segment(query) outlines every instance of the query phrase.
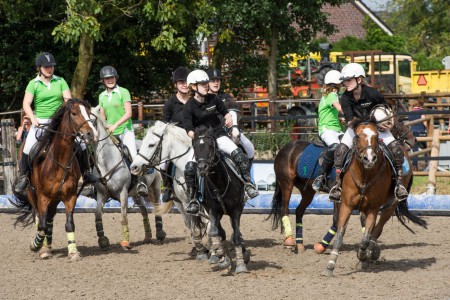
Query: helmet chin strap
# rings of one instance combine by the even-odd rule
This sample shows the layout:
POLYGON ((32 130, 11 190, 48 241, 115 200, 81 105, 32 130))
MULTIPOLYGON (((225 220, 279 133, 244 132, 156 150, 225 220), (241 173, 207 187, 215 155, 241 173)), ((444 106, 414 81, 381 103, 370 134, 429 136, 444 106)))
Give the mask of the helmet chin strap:
POLYGON ((39 68, 39 75, 42 76, 47 79, 51 79, 53 75, 52 73, 50 76, 46 76, 41 70, 41 65, 39 68))
POLYGON ((202 94, 199 92, 198 91, 198 84, 196 84, 196 89, 194 91, 195 93, 202 97, 204 97, 208 94, 209 86, 206 93, 207 94, 202 94))

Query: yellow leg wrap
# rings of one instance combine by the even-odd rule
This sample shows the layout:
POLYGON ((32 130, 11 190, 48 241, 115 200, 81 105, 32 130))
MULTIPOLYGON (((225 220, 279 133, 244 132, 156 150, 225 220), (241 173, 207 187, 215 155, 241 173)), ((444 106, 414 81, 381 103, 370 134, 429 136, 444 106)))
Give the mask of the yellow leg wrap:
POLYGON ((285 236, 288 237, 288 236, 292 236, 292 231, 291 224, 290 220, 288 216, 284 216, 283 218, 282 216, 282 221, 285 232, 285 236))
POLYGON ((122 239, 123 241, 127 241, 131 240, 129 238, 129 230, 128 225, 122 225, 122 239))
POLYGON ((77 248, 75 238, 75 233, 73 232, 69 232, 67 233, 68 245, 68 251, 69 253, 73 253, 77 252, 77 248))

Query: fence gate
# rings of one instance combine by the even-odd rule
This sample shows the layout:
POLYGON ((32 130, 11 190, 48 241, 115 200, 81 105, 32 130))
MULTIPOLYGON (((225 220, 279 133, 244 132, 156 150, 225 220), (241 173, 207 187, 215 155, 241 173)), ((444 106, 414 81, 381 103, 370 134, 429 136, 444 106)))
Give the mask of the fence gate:
POLYGON ((13 195, 12 186, 16 179, 17 175, 17 152, 15 136, 15 124, 14 119, 1 119, 2 153, 2 159, 1 164, 3 167, 3 193, 7 195, 13 195))

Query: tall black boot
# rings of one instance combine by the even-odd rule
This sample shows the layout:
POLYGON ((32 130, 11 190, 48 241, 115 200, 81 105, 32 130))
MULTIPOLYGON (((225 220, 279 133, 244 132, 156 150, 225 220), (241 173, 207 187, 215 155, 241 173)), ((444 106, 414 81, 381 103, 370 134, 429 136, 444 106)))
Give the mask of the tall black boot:
POLYGON ((189 204, 188 205, 185 209, 186 213, 195 215, 199 212, 200 208, 200 204, 196 198, 197 191, 196 184, 196 172, 197 166, 196 162, 190 161, 186 164, 186 166, 184 172, 185 180, 187 187, 187 194, 190 200, 189 204))
POLYGON ((397 174, 396 179, 396 186, 394 192, 395 197, 399 202, 407 199, 407 198, 409 194, 407 190, 403 185, 401 181, 403 175, 403 171, 402 167, 404 160, 404 155, 402 147, 399 141, 395 140, 388 145, 388 147, 393 155, 394 159, 394 163, 397 174))
POLYGON ((29 161, 29 155, 23 153, 19 164, 19 168, 20 176, 16 185, 14 189, 17 194, 24 194, 29 183, 28 173, 30 171, 28 159, 29 161))
POLYGON ((325 150, 322 159, 322 163, 321 163, 318 177, 313 181, 312 188, 317 192, 322 191, 323 189, 323 185, 325 182, 325 178, 327 174, 332 167, 333 167, 334 161, 334 154, 336 149, 339 144, 335 143, 325 150))
POLYGON ((342 192, 341 185, 342 176, 341 171, 345 156, 345 155, 349 149, 349 148, 346 144, 342 143, 336 148, 335 153, 335 158, 336 178, 336 182, 335 184, 330 191, 329 196, 330 201, 337 203, 340 203, 341 193, 342 192))
POLYGON ((173 180, 172 176, 169 175, 168 172, 171 172, 172 165, 170 163, 167 168, 170 170, 166 170, 163 172, 161 172, 162 177, 163 181, 164 190, 163 194, 162 199, 163 202, 167 202, 170 200, 172 193, 173 180))
POLYGON ((240 148, 236 148, 231 154, 231 158, 238 167, 242 177, 245 182, 245 190, 249 198, 253 198, 258 197, 259 193, 256 188, 252 181, 250 174, 250 166, 248 157, 243 152, 240 148))
POLYGON ((83 177, 83 181, 87 184, 92 184, 97 182, 98 178, 94 176, 91 172, 91 166, 89 160, 89 154, 87 149, 81 151, 81 157, 79 157, 80 161, 79 160, 80 164, 81 173, 83 177))

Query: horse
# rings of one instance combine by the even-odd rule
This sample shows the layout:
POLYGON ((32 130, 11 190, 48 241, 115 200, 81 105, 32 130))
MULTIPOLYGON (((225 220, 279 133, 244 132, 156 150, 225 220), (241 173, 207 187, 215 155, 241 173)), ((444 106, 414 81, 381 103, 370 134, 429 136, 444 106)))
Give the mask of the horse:
MULTIPOLYGON (((298 172, 298 163, 303 156, 306 148, 311 145, 311 142, 304 140, 294 140, 283 146, 277 154, 274 161, 274 169, 276 178, 275 183, 275 190, 273 198, 271 211, 267 219, 273 217, 272 229, 276 230, 281 223, 285 233, 283 245, 286 248, 292 249, 294 253, 305 250, 303 243, 303 227, 302 218, 307 208, 311 203, 315 194, 311 185, 315 176, 300 176, 298 172), (289 203, 294 185, 300 191, 302 198, 295 211, 296 219, 296 235, 294 240, 289 217, 289 203)), ((320 254, 324 253, 335 235, 337 229, 338 207, 333 204, 333 220, 332 225, 320 243, 315 243, 314 246, 315 251, 320 254)), ((392 130, 393 135, 404 144, 414 144, 414 137, 401 120, 396 116, 394 119, 394 126, 392 130)), ((318 161, 315 159, 313 168, 318 169, 318 161)), ((331 179, 328 182, 329 188, 334 183, 331 179)), ((383 224, 388 221, 383 219, 379 219, 383 224)), ((365 221, 361 220, 362 226, 365 221)), ((395 210, 395 206, 390 209, 395 210)))
MULTIPOLYGON (((95 116, 95 123, 99 138, 98 143, 94 145, 95 154, 94 163, 95 161, 94 174, 100 180, 95 184, 97 205, 95 213, 95 223, 99 246, 102 250, 106 250, 110 245, 109 240, 105 235, 103 228, 102 215, 102 209, 105 203, 111 198, 119 201, 121 206, 122 239, 119 244, 122 248, 126 250, 130 249, 130 242, 127 213, 129 196, 133 197, 134 202, 138 205, 141 214, 143 218, 143 222, 145 234, 143 243, 151 243, 152 233, 147 210, 145 204, 151 203, 155 208, 159 204, 161 180, 161 175, 157 172, 145 175, 148 189, 148 198, 139 196, 136 190, 136 180, 131 180, 133 179, 124 158, 124 151, 122 143, 118 146, 115 144, 106 129, 107 124, 105 119, 101 116, 99 105, 90 112, 95 116)), ((161 243, 165 238, 166 234, 163 229, 162 217, 159 215, 155 215, 156 231, 156 238, 161 243)))
POLYGON ((188 204, 190 200, 186 192, 186 186, 184 176, 184 172, 185 166, 188 161, 188 156, 186 155, 192 146, 191 140, 185 130, 172 123, 167 124, 158 120, 153 126, 149 128, 142 142, 138 155, 131 165, 130 168, 132 174, 137 175, 144 174, 146 167, 157 167, 163 161, 171 161, 175 166, 175 172, 173 176, 174 198, 166 203, 159 206, 158 211, 162 213, 166 213, 171 210, 174 204, 183 217, 186 226, 190 231, 194 246, 191 254, 195 256, 197 260, 204 260, 208 259, 207 254, 208 251, 203 244, 202 240, 204 233, 205 225, 200 216, 193 216, 186 213, 185 208, 188 204))
MULTIPOLYGON (((367 268, 370 262, 376 261, 379 257, 381 252, 377 240, 381 234, 385 223, 392 215, 394 211, 401 222, 407 229, 414 233, 404 222, 405 218, 422 227, 427 228, 426 221, 412 214, 408 209, 407 200, 397 202, 394 198, 394 190, 395 182, 392 177, 394 170, 382 150, 382 144, 378 139, 378 132, 376 121, 372 119, 368 121, 354 120, 351 125, 355 130, 354 145, 349 166, 342 179, 342 193, 338 219, 336 238, 333 247, 328 264, 322 275, 332 277, 343 239, 350 216, 353 210, 357 210, 365 216, 365 228, 362 240, 359 246, 357 255, 363 269, 367 268), (377 224, 377 218, 380 208, 386 208, 381 211, 380 219, 377 224)), ((412 183, 412 167, 408 158, 409 166, 409 171, 402 179, 405 186, 410 187, 412 183)))
POLYGON ((194 130, 194 138, 192 143, 197 163, 197 173, 200 178, 199 190, 201 194, 201 200, 203 205, 206 209, 209 217, 209 229, 208 236, 211 242, 211 257, 218 257, 219 261, 214 261, 210 259, 210 263, 218 263, 219 269, 228 269, 231 265, 231 260, 224 244, 225 241, 220 223, 223 216, 227 214, 230 218, 233 234, 232 241, 236 251, 236 266, 235 273, 244 273, 248 272, 247 265, 250 259, 250 252, 246 249, 240 229, 240 220, 242 215, 245 202, 244 182, 241 178, 233 163, 231 159, 220 152, 214 134, 214 129, 201 126, 194 130))
POLYGON ((71 260, 76 260, 80 258, 80 254, 77 249, 75 237, 75 228, 73 215, 77 199, 77 193, 78 183, 81 176, 80 167, 76 157, 79 147, 77 137, 81 138, 86 143, 93 143, 97 137, 97 133, 90 119, 88 110, 90 106, 87 102, 76 99, 70 99, 62 105, 52 118, 50 123, 37 145, 38 149, 36 155, 30 154, 32 170, 30 181, 26 195, 14 193, 11 203, 20 210, 15 225, 22 222, 25 227, 36 221, 37 225, 37 232, 30 246, 32 251, 39 252, 40 258, 44 259, 52 257, 51 249, 52 243, 53 220, 57 210, 57 206, 60 202, 64 203, 66 215, 65 227, 68 241, 68 255, 71 260))

